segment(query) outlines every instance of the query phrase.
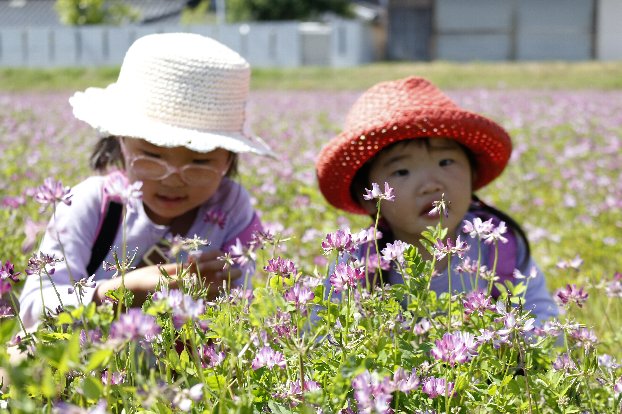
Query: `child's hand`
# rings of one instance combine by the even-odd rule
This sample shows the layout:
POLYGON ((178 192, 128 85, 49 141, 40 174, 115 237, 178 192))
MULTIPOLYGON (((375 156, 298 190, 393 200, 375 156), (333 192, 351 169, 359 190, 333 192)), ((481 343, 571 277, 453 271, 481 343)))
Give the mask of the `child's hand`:
POLYGON ((195 273, 203 279, 203 283, 208 287, 211 294, 216 294, 223 284, 223 281, 227 283, 232 282, 242 276, 242 271, 237 268, 230 268, 224 269, 225 261, 217 259, 225 254, 221 251, 209 251, 196 256, 190 256, 189 261, 190 266, 189 273, 195 273))

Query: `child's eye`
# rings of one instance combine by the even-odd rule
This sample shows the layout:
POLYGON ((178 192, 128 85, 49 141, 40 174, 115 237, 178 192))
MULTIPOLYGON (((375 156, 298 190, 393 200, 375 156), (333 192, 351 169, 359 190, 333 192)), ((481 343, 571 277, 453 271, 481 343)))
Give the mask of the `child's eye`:
POLYGON ((142 154, 145 156, 153 158, 157 158, 158 159, 162 157, 159 154, 150 152, 148 151, 142 151, 142 154))
POLYGON ((449 159, 443 159, 439 161, 439 166, 443 167, 446 166, 452 165, 455 161, 453 159, 449 159))
POLYGON ((398 169, 391 174, 391 176, 397 177, 401 177, 406 176, 409 174, 409 170, 407 169, 398 169))
POLYGON ((196 159, 192 161, 193 164, 200 165, 208 165, 212 163, 213 162, 209 159, 196 159))

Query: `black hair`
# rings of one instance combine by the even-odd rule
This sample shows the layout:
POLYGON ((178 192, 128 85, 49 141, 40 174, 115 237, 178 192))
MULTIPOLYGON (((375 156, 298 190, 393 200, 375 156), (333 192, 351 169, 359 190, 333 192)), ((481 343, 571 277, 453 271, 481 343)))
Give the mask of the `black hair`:
MULTIPOLYGON (((483 202, 478 196, 473 193, 471 197, 470 211, 485 217, 494 216, 505 222, 508 227, 521 239, 525 247, 525 254, 517 265, 517 267, 522 268, 528 263, 531 253, 529 242, 526 234, 518 222, 507 214, 483 202)), ((400 144, 406 144, 414 140, 403 140, 391 144, 380 150, 373 158, 369 160, 358 169, 353 178, 350 187, 350 195, 358 204, 362 204, 362 195, 365 189, 372 185, 369 181, 369 174, 375 160, 379 154, 392 148, 400 144)), ((386 221, 380 219, 379 228, 383 235, 382 239, 378 240, 378 247, 380 252, 385 248, 387 244, 395 242, 395 237, 393 232, 386 221)), ((464 150, 472 169, 474 171, 477 164, 474 156, 471 151, 462 145, 459 146, 464 150)), ((418 138, 417 140, 423 142, 427 148, 430 144, 430 138, 418 138)), ((372 221, 375 221, 375 214, 371 214, 372 221)))
MULTIPOLYGON (((105 173, 110 167, 123 169, 125 167, 124 160, 121 150, 120 138, 116 136, 106 136, 99 139, 95 145, 89 159, 89 164, 92 169, 100 173, 105 173)), ((230 151, 230 166, 225 175, 228 177, 236 176, 238 172, 238 154, 230 151)))

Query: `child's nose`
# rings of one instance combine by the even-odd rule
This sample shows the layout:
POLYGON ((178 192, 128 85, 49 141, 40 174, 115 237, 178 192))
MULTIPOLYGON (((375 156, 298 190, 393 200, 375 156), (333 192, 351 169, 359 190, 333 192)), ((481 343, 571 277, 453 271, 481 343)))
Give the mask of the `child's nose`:
POLYGON ((419 185, 419 194, 424 195, 430 194, 439 193, 443 191, 443 186, 441 182, 436 177, 432 176, 423 177, 419 185))
POLYGON ((172 187, 176 187, 183 186, 184 182, 181 176, 181 172, 178 169, 173 170, 169 171, 169 174, 161 180, 162 184, 166 186, 172 187))

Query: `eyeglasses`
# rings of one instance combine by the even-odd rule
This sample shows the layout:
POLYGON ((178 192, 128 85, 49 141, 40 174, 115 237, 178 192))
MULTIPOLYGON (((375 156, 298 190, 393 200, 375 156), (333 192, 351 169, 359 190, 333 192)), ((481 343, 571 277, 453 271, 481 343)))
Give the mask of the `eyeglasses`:
POLYGON ((174 167, 160 159, 142 155, 138 156, 133 156, 129 157, 129 166, 138 179, 147 180, 162 180, 176 172, 187 185, 196 186, 208 185, 216 179, 223 177, 228 169, 220 170, 208 165, 201 165, 187 164, 181 167, 174 167))

